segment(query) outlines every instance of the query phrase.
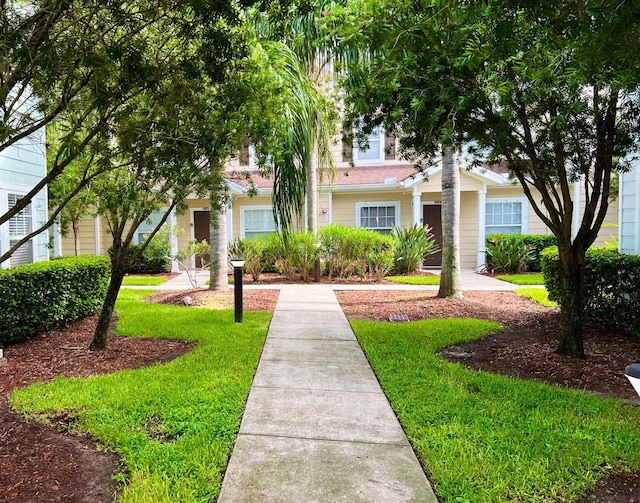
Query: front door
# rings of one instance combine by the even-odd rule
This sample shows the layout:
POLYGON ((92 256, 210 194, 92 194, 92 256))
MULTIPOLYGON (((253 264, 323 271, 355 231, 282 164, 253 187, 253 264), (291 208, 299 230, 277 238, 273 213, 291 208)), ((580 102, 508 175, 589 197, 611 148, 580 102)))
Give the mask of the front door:
MULTIPOLYGON (((209 228, 210 222, 210 211, 194 211, 194 237, 199 243, 203 240, 210 241, 210 232, 209 228)), ((196 268, 202 268, 202 263, 200 257, 196 257, 196 268)), ((209 262, 210 256, 205 254, 204 258, 207 263, 209 262)))
POLYGON ((440 251, 435 254, 425 257, 423 264, 427 267, 434 267, 441 266, 442 258, 442 228, 441 205, 437 204, 427 204, 423 206, 423 225, 432 228, 431 232, 440 251))

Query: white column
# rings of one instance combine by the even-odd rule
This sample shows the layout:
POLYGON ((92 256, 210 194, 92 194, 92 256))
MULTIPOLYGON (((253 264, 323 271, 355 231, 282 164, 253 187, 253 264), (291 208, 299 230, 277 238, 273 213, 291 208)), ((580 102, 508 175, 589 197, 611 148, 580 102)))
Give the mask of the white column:
MULTIPOLYGON (((635 226, 636 224, 635 233, 635 254, 640 255, 640 167, 636 167, 636 174, 635 207, 635 226)), ((622 187, 620 184, 620 191, 622 187)))
POLYGON ((571 239, 573 240, 576 236, 578 232, 580 227, 581 203, 581 190, 582 176, 574 183, 573 190, 573 200, 574 208, 573 206, 572 225, 572 232, 571 239))
POLYGON ((483 266, 486 262, 485 256, 486 234, 486 200, 487 188, 485 183, 482 189, 478 191, 478 243, 477 266, 479 268, 483 266))
POLYGON ((175 260, 173 258, 178 253, 177 218, 176 212, 174 208, 169 215, 168 219, 170 232, 170 254, 172 258, 171 264, 171 272, 178 272, 179 270, 178 262, 175 260))
POLYGON ((102 237, 100 220, 100 216, 96 215, 94 219, 95 247, 96 245, 95 252, 96 255, 101 255, 101 241, 102 237))
POLYGON ((412 202, 413 208, 413 224, 422 224, 422 211, 421 196, 421 192, 416 184, 413 189, 413 198, 412 202))

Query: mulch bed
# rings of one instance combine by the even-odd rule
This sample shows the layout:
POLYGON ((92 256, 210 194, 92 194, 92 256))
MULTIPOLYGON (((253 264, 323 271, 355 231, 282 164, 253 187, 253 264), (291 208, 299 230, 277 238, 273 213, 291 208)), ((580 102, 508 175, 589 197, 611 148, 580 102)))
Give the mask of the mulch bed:
MULTIPOLYGON (((191 347, 187 342, 131 338, 111 337, 106 351, 94 353, 86 350, 95 325, 95 317, 76 322, 69 330, 56 330, 4 350, 9 363, 0 369, 0 497, 0 502, 24 503, 55 502, 111 502, 118 489, 111 476, 122 469, 115 454, 97 450, 92 439, 67 434, 45 425, 25 420, 8 409, 8 393, 13 389, 39 381, 48 381, 60 374, 67 376, 84 376, 167 361, 188 352, 191 347)), ((559 317, 557 309, 544 308, 510 292, 466 292, 463 300, 437 299, 434 292, 370 291, 347 291, 336 293, 348 318, 386 320, 393 314, 406 316, 411 320, 433 317, 471 317, 495 320, 507 327, 476 342, 447 348, 442 356, 473 368, 544 381, 564 387, 576 387, 607 396, 614 396, 633 403, 640 403, 622 372, 628 363, 640 360, 640 340, 627 334, 603 332, 591 327, 585 333, 586 360, 574 360, 554 354, 559 317)), ((600 481, 594 491, 577 503, 631 503, 640 501, 640 473, 610 475, 600 481)), ((230 295, 196 290, 189 292, 157 292, 153 301, 181 304, 187 294, 195 305, 228 308, 230 295)), ((265 290, 257 291, 245 290, 244 305, 245 310, 274 310, 278 291, 265 290)), ((279 279, 263 278, 268 282, 279 279)))

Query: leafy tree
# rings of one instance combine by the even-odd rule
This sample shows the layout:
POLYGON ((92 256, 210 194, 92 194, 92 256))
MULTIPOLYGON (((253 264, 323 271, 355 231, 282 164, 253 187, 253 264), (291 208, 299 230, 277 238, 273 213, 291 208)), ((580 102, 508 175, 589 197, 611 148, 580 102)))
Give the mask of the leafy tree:
MULTIPOLYGON (((238 3, 229 0, 188 2, 176 0, 134 0, 130 2, 100 2, 77 0, 37 0, 30 2, 4 0, 0 5, 0 151, 27 137, 63 115, 68 129, 59 139, 59 146, 45 177, 10 210, 0 215, 0 226, 24 208, 38 192, 62 174, 81 153, 100 135, 109 135, 110 124, 125 110, 128 102, 141 93, 151 91, 169 72, 166 64, 168 55, 187 54, 185 47, 194 39, 206 39, 206 46, 200 57, 206 64, 211 75, 219 74, 246 49, 235 29, 243 8, 251 4, 251 0, 238 3), (149 38, 152 29, 161 30, 164 36, 149 38)), ((53 219, 34 231, 34 236, 53 223, 53 219)), ((0 262, 6 260, 17 246, 0 256, 0 262)), ((78 191, 87 181, 78 178, 78 191)), ((190 61, 185 59, 182 64, 190 67, 190 61)))
POLYGON ((531 207, 558 239, 562 276, 562 315, 558 353, 584 357, 583 339, 585 250, 594 242, 607 210, 612 170, 625 170, 638 146, 639 117, 637 100, 640 74, 637 57, 639 10, 633 3, 604 0, 569 2, 492 0, 487 2, 435 1, 422 4, 401 0, 363 1, 351 4, 351 15, 336 13, 336 27, 346 42, 369 48, 366 60, 350 67, 347 82, 349 106, 359 113, 366 112, 369 121, 393 124, 402 131, 401 144, 418 155, 429 156, 438 151, 440 145, 458 145, 469 142, 479 162, 505 162, 523 188, 531 207), (571 183, 580 183, 587 202, 575 236, 571 183))

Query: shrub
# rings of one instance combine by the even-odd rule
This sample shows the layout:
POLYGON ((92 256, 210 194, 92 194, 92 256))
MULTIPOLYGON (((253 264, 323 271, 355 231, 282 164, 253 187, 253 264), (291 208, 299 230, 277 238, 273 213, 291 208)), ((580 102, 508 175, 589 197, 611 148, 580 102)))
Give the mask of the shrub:
MULTIPOLYGON (((586 258, 585 299, 585 313, 588 319, 605 327, 629 330, 640 335, 640 311, 638 307, 640 303, 640 257, 633 255, 627 255, 621 254, 614 250, 603 248, 592 248, 587 251, 586 258)), ((552 247, 543 251, 542 258, 542 265, 544 277, 550 300, 561 303, 561 276, 560 264, 557 247, 552 247)))
MULTIPOLYGON (((170 243, 168 237, 168 233, 164 232, 160 232, 156 234, 142 254, 134 261, 129 264, 126 273, 131 274, 156 274, 171 271, 170 243)), ((142 245, 135 245, 129 245, 129 255, 131 256, 140 249, 142 245)), ((110 258, 112 255, 112 247, 108 251, 110 258)))
POLYGON ((229 259, 239 257, 244 258, 245 262, 244 271, 252 276, 253 282, 258 282, 263 269, 262 265, 263 257, 263 253, 265 249, 265 243, 264 239, 235 238, 229 245, 228 250, 228 255, 229 259))
POLYGON ((368 272, 372 274, 377 281, 381 281, 393 268, 394 264, 394 247, 395 239, 391 236, 380 234, 376 232, 372 232, 369 237, 368 247, 367 262, 368 272))
POLYGON ((373 232, 359 228, 345 227, 340 224, 332 224, 322 229, 319 234, 321 245, 321 257, 326 263, 327 273, 329 277, 347 278, 353 276, 364 277, 367 269, 367 257, 365 240, 368 232, 373 232))
POLYGON ((536 272, 541 271, 540 257, 543 250, 551 246, 557 246, 557 240, 554 235, 530 234, 494 234, 487 236, 486 247, 489 248, 493 246, 495 242, 502 243, 506 241, 520 241, 526 245, 528 249, 528 253, 525 262, 526 270, 536 272))
POLYGON ((316 236, 312 233, 308 232, 292 234, 286 241, 281 236, 282 248, 282 252, 279 258, 275 263, 277 270, 284 274, 287 278, 292 279, 297 273, 303 281, 307 281, 313 272, 316 258, 319 256, 316 236))
POLYGON ((492 272, 519 273, 524 272, 527 268, 527 264, 531 251, 530 247, 524 242, 521 235, 500 235, 498 236, 492 236, 487 239, 487 244, 485 254, 485 267, 492 272))
POLYGON ((95 313, 101 306, 105 297, 110 275, 110 260, 106 257, 81 256, 19 266, 15 268, 0 271, 0 324, 3 328, 0 334, 0 346, 10 342, 22 340, 58 326, 67 326, 77 319, 95 313))
POLYGON ((436 254, 439 250, 429 227, 424 228, 417 223, 412 226, 404 229, 394 228, 393 235, 395 239, 394 256, 394 269, 397 274, 407 274, 413 272, 419 268, 425 256, 436 254))

